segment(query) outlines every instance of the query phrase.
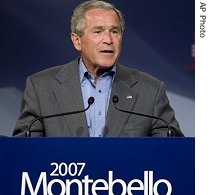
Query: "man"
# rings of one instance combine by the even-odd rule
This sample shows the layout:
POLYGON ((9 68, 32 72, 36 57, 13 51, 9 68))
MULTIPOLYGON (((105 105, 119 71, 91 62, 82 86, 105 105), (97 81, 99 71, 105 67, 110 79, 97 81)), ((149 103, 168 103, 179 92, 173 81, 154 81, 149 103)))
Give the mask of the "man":
POLYGON ((31 135, 36 137, 43 134, 38 131, 43 131, 45 136, 90 137, 134 137, 151 136, 166 137, 168 132, 167 122, 170 126, 174 135, 183 136, 181 132, 173 110, 170 106, 165 90, 164 84, 155 78, 145 73, 125 67, 117 63, 120 54, 122 42, 122 37, 124 29, 124 20, 121 12, 112 5, 106 2, 92 0, 94 1, 87 1, 79 5, 74 11, 71 22, 71 39, 75 48, 80 54, 79 58, 67 64, 55 67, 42 71, 27 78, 25 91, 23 96, 21 108, 21 114, 17 122, 13 135, 16 136, 24 136, 27 130, 34 131, 31 135), (86 112, 56 117, 51 117, 40 121, 32 122, 36 118, 49 115, 74 111, 83 110, 88 106, 88 97, 94 97, 94 102, 86 112), (116 109, 112 99, 113 96, 117 97, 117 104, 119 108, 133 112, 139 112, 161 118, 162 120, 122 112, 116 109))

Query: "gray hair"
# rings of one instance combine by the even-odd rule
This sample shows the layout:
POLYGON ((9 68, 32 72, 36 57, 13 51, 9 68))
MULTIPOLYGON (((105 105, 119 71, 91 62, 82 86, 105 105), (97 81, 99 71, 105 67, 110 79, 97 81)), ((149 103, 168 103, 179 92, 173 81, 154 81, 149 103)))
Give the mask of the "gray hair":
POLYGON ((98 9, 111 10, 115 11, 118 16, 120 21, 120 25, 122 33, 123 33, 125 27, 125 23, 123 15, 121 11, 117 9, 114 5, 104 1, 96 0, 88 0, 81 4, 76 7, 73 13, 71 20, 71 31, 75 33, 79 36, 82 36, 84 32, 85 26, 85 13, 90 10, 93 9, 98 9))

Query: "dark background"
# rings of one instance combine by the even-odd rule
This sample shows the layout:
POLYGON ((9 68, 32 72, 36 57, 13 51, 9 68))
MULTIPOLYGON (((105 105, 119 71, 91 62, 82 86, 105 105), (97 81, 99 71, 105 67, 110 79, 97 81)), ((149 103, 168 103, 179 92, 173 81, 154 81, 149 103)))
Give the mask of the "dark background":
MULTIPOLYGON (((159 79, 165 82, 170 99, 178 111, 181 106, 184 111, 189 110, 191 116, 185 116, 190 120, 185 120, 187 124, 194 123, 193 113, 191 112, 194 100, 195 86, 194 80, 195 75, 194 56, 192 52, 192 48, 194 44, 195 19, 195 2, 191 0, 173 0, 169 1, 165 0, 125 0, 121 1, 120 0, 107 1, 115 4, 124 14, 126 23, 122 53, 119 61, 124 65, 136 68, 140 70, 145 71, 155 76, 159 79), (173 97, 178 97, 185 102, 190 102, 189 105, 184 102, 184 107, 179 99, 173 100, 173 97)), ((15 94, 20 94, 24 90, 25 82, 27 76, 41 70, 52 66, 68 62, 79 56, 73 47, 70 38, 70 17, 75 6, 83 1, 76 0, 1 0, 0 5, 0 90, 9 89, 17 90, 15 94)), ((9 103, 10 98, 4 93, 0 94, 1 101, 0 112, 5 116, 5 102, 13 107, 13 113, 17 113, 19 110, 20 95, 13 96, 13 102, 9 103)), ((10 128, 14 127, 14 121, 11 120, 10 128)), ((195 129, 187 129, 193 132, 195 129)), ((1 120, 0 123, 6 122, 1 120)))

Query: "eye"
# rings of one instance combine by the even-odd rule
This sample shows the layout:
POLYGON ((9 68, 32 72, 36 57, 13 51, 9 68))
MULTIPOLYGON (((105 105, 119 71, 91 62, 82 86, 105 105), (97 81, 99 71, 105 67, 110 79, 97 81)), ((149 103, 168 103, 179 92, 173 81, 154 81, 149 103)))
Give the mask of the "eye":
POLYGON ((96 29, 92 32, 95 34, 101 34, 102 32, 102 30, 100 29, 96 29))
POLYGON ((120 34, 120 30, 118 29, 112 29, 111 32, 115 35, 119 35, 120 34))
POLYGON ((97 34, 98 34, 102 31, 98 30, 96 31, 93 32, 97 34))

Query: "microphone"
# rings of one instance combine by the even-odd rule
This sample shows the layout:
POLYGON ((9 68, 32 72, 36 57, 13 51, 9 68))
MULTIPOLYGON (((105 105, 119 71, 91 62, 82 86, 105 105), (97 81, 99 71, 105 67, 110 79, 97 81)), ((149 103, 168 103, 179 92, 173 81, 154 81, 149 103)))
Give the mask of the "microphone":
POLYGON ((117 104, 119 101, 119 97, 116 95, 115 94, 112 98, 112 100, 114 104, 116 109, 119 111, 126 113, 137 115, 141 116, 155 119, 163 121, 166 125, 168 129, 167 135, 168 137, 172 137, 173 135, 171 129, 171 128, 168 122, 167 122, 163 119, 159 117, 151 115, 144 114, 142 113, 138 113, 126 110, 123 110, 118 107, 117 104))
POLYGON ((70 115, 80 113, 87 111, 94 102, 95 101, 94 97, 89 97, 88 100, 88 104, 87 108, 86 108, 82 110, 69 112, 56 114, 48 115, 36 118, 32 120, 27 129, 25 136, 27 137, 31 137, 31 133, 34 132, 43 132, 43 136, 44 134, 43 130, 30 130, 32 125, 37 121, 40 121, 42 124, 41 120, 49 118, 52 118, 66 115, 70 115))

